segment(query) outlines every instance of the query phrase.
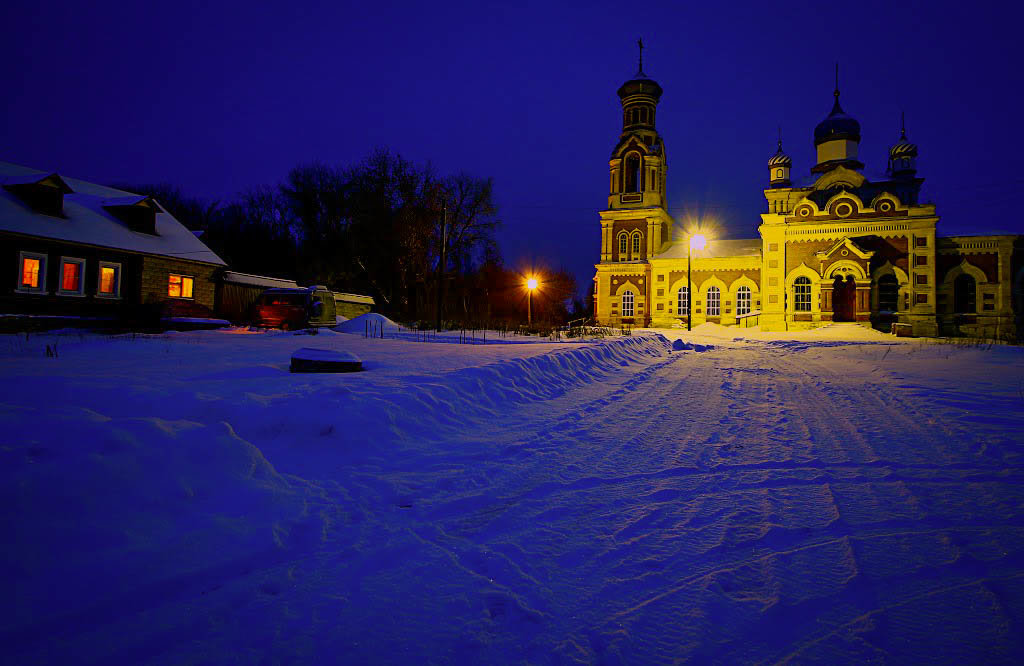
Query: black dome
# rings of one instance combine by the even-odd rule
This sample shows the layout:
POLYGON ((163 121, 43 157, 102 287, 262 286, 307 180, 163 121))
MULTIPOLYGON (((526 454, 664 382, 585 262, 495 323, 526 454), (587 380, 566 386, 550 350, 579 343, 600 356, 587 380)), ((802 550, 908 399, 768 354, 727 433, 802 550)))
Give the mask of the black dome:
POLYGON ((839 94, 836 90, 834 106, 829 116, 816 126, 814 133, 814 142, 816 146, 831 140, 845 139, 860 142, 860 126, 858 121, 844 112, 839 103, 839 94))
POLYGON ((617 93, 620 99, 632 95, 641 94, 650 95, 658 101, 663 93, 661 86, 653 80, 643 76, 642 72, 638 72, 638 77, 627 81, 618 89, 617 93))

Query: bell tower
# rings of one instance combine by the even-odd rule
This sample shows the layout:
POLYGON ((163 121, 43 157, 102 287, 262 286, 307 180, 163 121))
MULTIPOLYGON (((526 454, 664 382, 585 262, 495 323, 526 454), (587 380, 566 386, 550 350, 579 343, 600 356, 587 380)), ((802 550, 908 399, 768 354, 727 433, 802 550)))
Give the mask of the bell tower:
POLYGON ((639 61, 636 74, 620 86, 617 92, 622 109, 622 125, 620 135, 612 151, 609 162, 609 191, 607 209, 601 212, 602 236, 601 262, 645 262, 670 240, 672 221, 668 213, 665 191, 667 164, 664 144, 656 128, 657 109, 664 90, 643 72, 643 43, 638 39, 639 61))

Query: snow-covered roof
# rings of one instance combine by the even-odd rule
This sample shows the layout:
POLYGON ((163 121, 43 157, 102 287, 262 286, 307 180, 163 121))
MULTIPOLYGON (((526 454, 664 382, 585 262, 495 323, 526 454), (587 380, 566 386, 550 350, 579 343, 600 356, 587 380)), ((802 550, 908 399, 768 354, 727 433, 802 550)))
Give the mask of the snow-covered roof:
MULTIPOLYGON (((147 254, 163 256, 218 265, 226 265, 224 261, 206 246, 190 231, 170 214, 162 209, 156 214, 156 235, 134 231, 103 207, 131 205, 145 199, 139 195, 75 179, 61 176, 60 178, 73 192, 64 195, 64 216, 56 217, 34 212, 12 193, 0 187, 0 231, 4 231, 147 254)), ((29 184, 54 174, 0 161, 0 184, 29 184)))
POLYGON ((222 282, 270 288, 298 288, 297 282, 291 280, 243 273, 232 271, 226 271, 223 275, 222 282))
POLYGON ((363 295, 339 292, 334 292, 335 300, 344 302, 374 305, 375 302, 372 296, 363 295))
MULTIPOLYGON (((705 249, 694 250, 692 255, 693 259, 702 258, 722 258, 726 257, 761 256, 763 242, 759 239, 720 239, 707 241, 705 249)), ((654 256, 653 259, 687 259, 688 246, 687 239, 682 240, 675 241, 663 252, 654 256)))

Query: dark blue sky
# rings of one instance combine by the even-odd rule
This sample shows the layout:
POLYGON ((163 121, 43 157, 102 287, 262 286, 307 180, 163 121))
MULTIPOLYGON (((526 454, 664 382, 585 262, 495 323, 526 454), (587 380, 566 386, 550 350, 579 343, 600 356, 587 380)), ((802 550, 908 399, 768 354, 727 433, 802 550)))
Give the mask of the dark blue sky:
POLYGON ((1017 205, 1024 181, 1018 166, 1024 147, 1021 98, 1020 9, 1016 3, 710 3, 444 3, 332 2, 313 8, 302 2, 44 3, 6 0, 0 10, 0 88, 4 95, 0 159, 100 182, 169 182, 205 198, 224 199, 251 185, 278 182, 294 164, 316 160, 347 165, 381 145, 446 172, 461 170, 494 178, 505 227, 499 236, 508 265, 530 262, 570 268, 584 291, 599 253, 598 210, 606 205, 608 156, 619 134, 621 116, 615 89, 636 71, 636 37, 645 39, 645 71, 665 88, 658 119, 669 159, 669 203, 674 215, 685 210, 715 218, 731 237, 754 237, 779 123, 797 175, 805 176, 813 162, 812 130, 832 107, 833 63, 840 60, 843 107, 862 124, 861 158, 869 178, 884 171, 887 148, 899 138, 899 111, 906 110, 908 137, 920 146, 919 175, 926 177, 923 198, 939 205, 940 233, 1024 232, 1024 216, 1017 205))

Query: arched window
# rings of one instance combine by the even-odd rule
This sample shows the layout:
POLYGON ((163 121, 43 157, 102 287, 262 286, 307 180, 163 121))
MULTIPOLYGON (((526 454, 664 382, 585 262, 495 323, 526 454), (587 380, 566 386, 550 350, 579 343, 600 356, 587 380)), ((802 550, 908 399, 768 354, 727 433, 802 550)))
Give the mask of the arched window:
POLYGON ((877 284, 878 296, 878 310, 885 312, 893 312, 897 310, 898 306, 899 287, 897 279, 892 273, 884 275, 880 278, 877 284))
POLYGON ((776 174, 776 179, 783 179, 783 173, 784 173, 782 169, 777 169, 776 174))
POLYGON ((720 316, 721 309, 720 305, 721 301, 721 294, 720 289, 716 286, 712 286, 708 288, 707 295, 707 316, 720 316))
POLYGON ((641 247, 641 235, 638 231, 632 235, 632 248, 633 258, 639 258, 641 247))
POLYGON ((689 300, 688 287, 679 287, 677 294, 677 314, 681 316, 689 316, 689 300))
POLYGON ((625 259, 628 249, 628 235, 624 232, 618 236, 619 242, 619 259, 621 260, 625 259))
POLYGON ((624 317, 630 317, 634 316, 634 294, 631 290, 627 290, 622 293, 621 300, 621 315, 624 317))
POLYGON ((808 278, 803 276, 797 278, 794 282, 793 290, 794 296, 794 310, 800 312, 811 312, 811 283, 808 278))
POLYGON ((954 280, 954 313, 976 313, 976 283, 973 277, 964 273, 954 280))
POLYGON ((750 287, 746 286, 742 286, 738 288, 736 296, 736 315, 746 315, 750 313, 751 309, 752 295, 750 287))
POLYGON ((640 171, 640 158, 638 154, 632 153, 626 157, 624 167, 625 183, 624 192, 630 193, 639 191, 640 171))

